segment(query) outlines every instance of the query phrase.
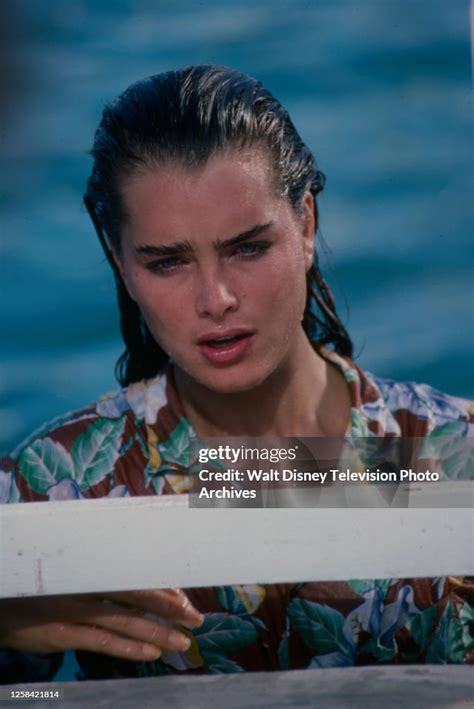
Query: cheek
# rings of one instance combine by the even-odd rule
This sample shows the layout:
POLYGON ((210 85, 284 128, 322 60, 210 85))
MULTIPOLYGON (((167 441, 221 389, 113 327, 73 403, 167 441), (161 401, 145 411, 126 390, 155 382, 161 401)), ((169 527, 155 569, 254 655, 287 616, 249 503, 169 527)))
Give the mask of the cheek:
POLYGON ((290 249, 278 253, 268 261, 267 268, 255 280, 256 293, 262 302, 268 301, 272 316, 280 320, 284 312, 286 317, 294 311, 300 314, 300 310, 304 309, 306 298, 306 272, 304 255, 301 249, 295 252, 290 249))
POLYGON ((189 329, 183 316, 183 307, 177 307, 177 298, 163 297, 158 296, 156 300, 151 301, 148 297, 145 302, 138 303, 144 319, 155 341, 171 358, 176 359, 183 336, 189 329), (177 327, 177 323, 181 323, 181 327, 177 327))
POLYGON ((149 328, 156 339, 166 337, 168 332, 176 331, 176 322, 183 321, 187 308, 180 297, 181 291, 177 288, 173 289, 168 283, 159 280, 155 275, 135 276, 129 287, 137 304, 140 309, 149 328))

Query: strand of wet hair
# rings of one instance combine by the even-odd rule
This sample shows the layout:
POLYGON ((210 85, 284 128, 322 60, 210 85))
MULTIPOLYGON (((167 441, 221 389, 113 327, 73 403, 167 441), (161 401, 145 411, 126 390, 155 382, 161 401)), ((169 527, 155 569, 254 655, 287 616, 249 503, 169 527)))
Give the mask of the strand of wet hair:
POLYGON ((316 331, 314 337, 311 336, 311 327, 306 327, 307 333, 310 339, 321 344, 334 344, 335 351, 342 355, 351 357, 353 353, 353 346, 352 341, 346 329, 336 314, 335 302, 331 290, 321 274, 318 264, 317 254, 315 254, 314 261, 309 273, 307 281, 307 302, 305 314, 305 319, 308 325, 312 324, 316 331), (312 310, 312 300, 316 303, 324 318, 323 320, 312 310))
POLYGON ((115 279, 120 316, 120 328, 125 346, 125 350, 119 358, 115 367, 115 374, 117 379, 122 386, 126 386, 131 383, 155 376, 167 360, 167 356, 155 341, 144 322, 141 312, 137 304, 130 296, 126 288, 116 263, 93 201, 89 194, 85 195, 84 202, 106 257, 113 271, 115 279))

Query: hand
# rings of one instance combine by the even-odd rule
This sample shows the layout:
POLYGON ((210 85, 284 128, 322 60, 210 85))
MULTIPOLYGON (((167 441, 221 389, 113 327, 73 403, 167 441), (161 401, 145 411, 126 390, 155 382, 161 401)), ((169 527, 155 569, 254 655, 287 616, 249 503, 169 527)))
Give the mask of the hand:
POLYGON ((190 639, 183 633, 160 623, 160 619, 152 620, 148 614, 155 614, 166 621, 174 622, 190 628, 198 627, 203 621, 203 616, 192 606, 184 592, 178 589, 135 591, 6 599, 0 601, 0 646, 25 652, 38 653, 60 652, 72 649, 103 653, 112 656, 137 661, 148 661, 158 659, 162 649, 184 651, 190 646, 190 639))

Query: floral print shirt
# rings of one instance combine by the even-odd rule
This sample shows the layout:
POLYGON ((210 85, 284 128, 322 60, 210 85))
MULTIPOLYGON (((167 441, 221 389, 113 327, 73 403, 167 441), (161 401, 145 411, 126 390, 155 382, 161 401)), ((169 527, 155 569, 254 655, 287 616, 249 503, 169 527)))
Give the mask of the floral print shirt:
MULTIPOLYGON (((185 590, 193 603, 206 617, 203 626, 189 633, 193 643, 187 652, 164 652, 158 661, 137 663, 88 652, 76 652, 82 679, 148 676, 176 673, 210 673, 328 667, 383 663, 474 663, 474 577, 440 577, 404 579, 373 579, 263 585, 239 585, 185 590)), ((56 419, 39 430, 4 459, 0 473, 0 503, 187 493, 190 486, 185 464, 190 437, 195 435, 183 412, 173 381, 173 368, 169 365, 159 376, 104 396, 88 407, 56 419)), ((320 353, 342 371, 350 392, 352 407, 350 437, 390 436, 421 437, 443 434, 459 437, 474 435, 474 404, 439 392, 427 385, 395 382, 362 372, 353 362, 327 350, 320 353)), ((0 649, 0 682, 43 681, 51 678, 63 659, 57 655, 41 656, 0 649)))

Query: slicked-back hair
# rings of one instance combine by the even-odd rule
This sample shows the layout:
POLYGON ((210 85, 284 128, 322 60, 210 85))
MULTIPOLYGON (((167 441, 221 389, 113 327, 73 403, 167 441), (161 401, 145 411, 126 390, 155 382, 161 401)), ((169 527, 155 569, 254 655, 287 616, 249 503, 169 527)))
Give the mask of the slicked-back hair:
MULTIPOLYGON (((148 172, 166 164, 177 164, 190 167, 204 166, 210 157, 223 150, 262 147, 267 148, 273 166, 276 190, 288 200, 296 214, 303 214, 304 195, 309 190, 313 195, 317 225, 317 194, 324 188, 325 176, 317 168, 314 156, 301 139, 286 110, 256 79, 232 69, 207 65, 196 65, 184 69, 155 75, 134 83, 112 103, 105 107, 92 150, 93 166, 84 201, 115 276, 122 334, 126 349, 116 364, 116 376, 122 386, 155 376, 167 361, 168 356, 153 338, 136 303, 129 295, 113 257, 113 251, 121 255, 120 233, 125 217, 120 188, 122 180, 128 176, 148 172)), ((352 356, 352 342, 336 311, 332 294, 321 274, 316 251, 314 261, 307 277, 307 299, 303 322, 305 331, 312 342, 329 346, 342 355, 352 356)))

